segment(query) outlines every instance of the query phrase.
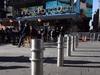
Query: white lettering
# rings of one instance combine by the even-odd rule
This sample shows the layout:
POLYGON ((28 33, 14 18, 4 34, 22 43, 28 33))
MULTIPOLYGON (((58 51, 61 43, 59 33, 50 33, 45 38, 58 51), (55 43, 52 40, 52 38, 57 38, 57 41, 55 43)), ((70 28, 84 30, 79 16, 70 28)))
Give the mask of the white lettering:
POLYGON ((62 8, 62 7, 63 6, 59 5, 57 7, 57 12, 61 12, 62 8), (60 10, 59 9, 60 6, 60 10))
POLYGON ((41 12, 41 8, 39 6, 38 11, 39 14, 41 12))

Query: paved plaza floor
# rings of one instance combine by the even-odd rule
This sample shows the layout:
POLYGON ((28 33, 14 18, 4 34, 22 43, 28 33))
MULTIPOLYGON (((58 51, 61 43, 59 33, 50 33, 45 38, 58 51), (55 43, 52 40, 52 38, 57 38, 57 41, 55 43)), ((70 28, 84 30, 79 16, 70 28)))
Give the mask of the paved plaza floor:
MULTIPOLYGON (((95 41, 89 42, 91 41, 83 42, 80 41, 78 47, 75 49, 76 50, 71 52, 71 56, 69 57, 66 56, 66 43, 65 41, 64 54, 64 65, 61 67, 57 67, 57 56, 58 52, 57 47, 57 43, 55 42, 47 43, 46 41, 44 44, 45 51, 44 52, 44 59, 45 59, 43 63, 43 75, 100 75, 100 41, 95 41)), ((17 45, 13 45, 8 43, 0 43, 0 75, 31 75, 31 61, 28 59, 31 57, 31 53, 30 48, 25 48, 23 47, 17 48, 17 45)))

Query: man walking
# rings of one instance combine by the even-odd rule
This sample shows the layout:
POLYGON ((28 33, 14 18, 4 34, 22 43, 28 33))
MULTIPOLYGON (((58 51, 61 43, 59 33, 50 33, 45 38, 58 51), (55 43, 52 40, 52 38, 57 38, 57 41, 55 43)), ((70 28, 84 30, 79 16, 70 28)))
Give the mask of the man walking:
POLYGON ((19 40, 18 48, 19 47, 21 46, 21 42, 23 47, 24 47, 24 45, 25 37, 30 35, 30 27, 28 22, 26 21, 25 20, 25 25, 22 31, 22 34, 19 40))

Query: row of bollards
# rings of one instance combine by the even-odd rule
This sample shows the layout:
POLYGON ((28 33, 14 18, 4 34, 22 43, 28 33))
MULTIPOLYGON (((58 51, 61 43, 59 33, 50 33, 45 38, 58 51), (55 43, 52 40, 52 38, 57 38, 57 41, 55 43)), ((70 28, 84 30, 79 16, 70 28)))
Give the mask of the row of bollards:
MULTIPOLYGON (((74 49, 77 48, 78 44, 78 36, 67 36, 67 45, 66 56, 71 56, 71 51, 72 51, 76 50, 74 49)), ((59 66, 63 66, 64 56, 64 37, 58 37, 58 52, 57 65, 57 66, 61 67, 59 66)))
MULTIPOLYGON (((43 40, 41 39, 32 39, 31 41, 32 45, 31 43, 31 50, 30 48, 31 52, 31 59, 30 57, 31 63, 31 75, 43 75, 43 53, 44 49, 43 44, 43 40)), ((59 66, 63 66, 64 56, 64 37, 60 36, 62 37, 58 37, 58 48, 57 46, 58 50, 57 65, 57 66, 61 67, 59 66)), ((76 50, 74 49, 77 48, 78 44, 78 37, 76 36, 68 36, 67 39, 67 47, 66 56, 71 56, 71 51, 72 51, 76 50)))

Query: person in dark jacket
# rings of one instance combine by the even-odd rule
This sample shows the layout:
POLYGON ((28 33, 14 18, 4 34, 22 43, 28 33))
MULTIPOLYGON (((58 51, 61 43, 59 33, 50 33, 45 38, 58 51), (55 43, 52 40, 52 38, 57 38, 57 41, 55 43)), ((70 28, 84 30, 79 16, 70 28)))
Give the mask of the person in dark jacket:
POLYGON ((23 27, 21 38, 19 40, 18 47, 22 46, 21 45, 21 42, 23 47, 24 47, 24 45, 25 37, 30 35, 30 27, 28 22, 26 20, 25 24, 24 29, 23 27))
POLYGON ((23 34, 22 33, 22 29, 23 31, 24 26, 23 22, 19 21, 18 20, 19 28, 19 35, 23 34))
POLYGON ((34 36, 32 37, 37 38, 37 30, 32 26, 31 36, 34 36))
POLYGON ((63 36, 64 38, 64 33, 65 31, 62 25, 60 31, 61 36, 63 36))
POLYGON ((48 42, 51 41, 51 29, 49 25, 47 32, 47 36, 48 42))
POLYGON ((54 28, 52 33, 53 41, 54 42, 56 42, 56 33, 55 28, 54 28))

